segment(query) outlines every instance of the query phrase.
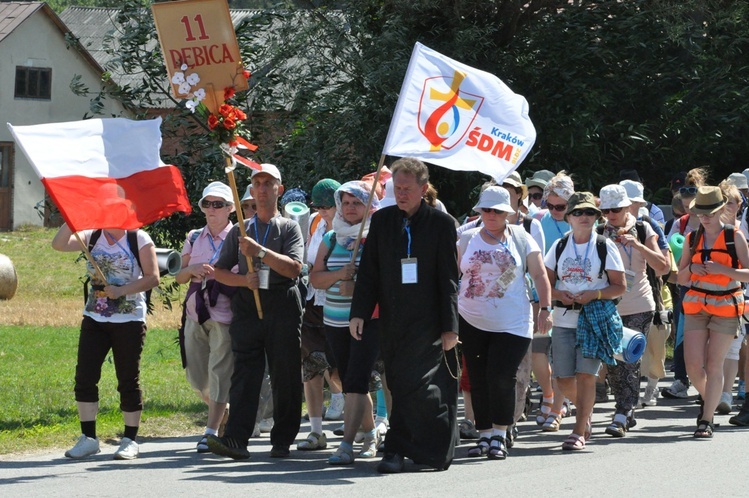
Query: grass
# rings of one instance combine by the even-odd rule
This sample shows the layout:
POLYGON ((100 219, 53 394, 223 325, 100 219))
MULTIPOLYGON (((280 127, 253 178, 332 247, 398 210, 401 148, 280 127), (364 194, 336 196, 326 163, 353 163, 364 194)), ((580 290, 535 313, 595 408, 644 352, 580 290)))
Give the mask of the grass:
MULTIPOLYGON (((18 231, 0 234, 0 253, 9 257, 13 263, 18 277, 18 290, 12 299, 0 302, 0 383, 2 387, 2 410, 0 414, 0 455, 4 455, 71 446, 80 430, 73 394, 73 384, 82 301, 82 286, 80 278, 86 273, 83 262, 76 263, 77 254, 54 252, 49 245, 55 230, 26 227, 18 231)), ((190 389, 181 366, 179 348, 175 342, 180 315, 179 305, 175 304, 174 310, 163 309, 155 292, 152 297, 156 310, 148 319, 149 328, 141 365, 141 380, 146 402, 140 433, 143 438, 197 433, 202 429, 206 415, 205 406, 190 389)), ((123 427, 111 355, 104 364, 100 386, 100 415, 97 421, 97 431, 103 440, 119 438, 123 427)))

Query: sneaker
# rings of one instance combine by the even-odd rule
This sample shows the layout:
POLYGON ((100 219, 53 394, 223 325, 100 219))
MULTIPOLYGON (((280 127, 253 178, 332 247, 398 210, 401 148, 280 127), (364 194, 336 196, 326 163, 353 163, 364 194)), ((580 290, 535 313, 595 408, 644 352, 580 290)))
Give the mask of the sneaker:
POLYGON ((387 417, 383 417, 379 416, 375 418, 375 429, 382 435, 386 434, 388 430, 388 421, 387 417))
POLYGON ((251 438, 257 438, 261 436, 261 434, 260 427, 258 422, 256 422, 254 426, 253 433, 252 432, 251 438))
POLYGON ((226 436, 221 437, 210 435, 212 436, 208 436, 208 446, 211 452, 217 455, 229 457, 236 460, 242 460, 251 458, 246 445, 243 445, 234 439, 226 436))
POLYGON ((343 436, 344 434, 344 424, 341 424, 341 425, 333 430, 333 434, 337 436, 343 436))
POLYGON ((270 458, 286 458, 290 456, 290 450, 288 445, 277 444, 272 446, 270 453, 270 458))
POLYGON ((723 392, 721 395, 720 401, 716 409, 716 412, 721 415, 726 415, 730 414, 733 401, 731 392, 723 392))
POLYGON ((479 433, 472 421, 464 419, 459 425, 460 439, 479 439, 479 433))
POLYGON ((305 440, 297 444, 297 449, 303 451, 314 451, 324 449, 327 447, 327 441, 325 433, 319 434, 312 431, 305 440))
POLYGON ((270 433, 273 428, 274 424, 274 422, 273 418, 267 418, 262 420, 261 420, 258 425, 259 425, 259 429, 261 433, 270 433))
POLYGON ((358 430, 355 436, 354 441, 356 443, 361 443, 364 441, 365 437, 365 433, 360 429, 361 430, 358 430))
POLYGON ((745 400, 745 381, 741 380, 738 383, 738 387, 736 399, 739 400, 745 400))
POLYGON ((676 379, 670 386, 661 390, 661 394, 664 398, 675 399, 683 399, 688 397, 688 392, 689 386, 683 382, 679 379, 676 379))
POLYGON ((335 396, 332 397, 324 418, 327 420, 341 420, 343 415, 345 399, 343 396, 335 396))
POLYGON ((65 452, 65 457, 76 459, 84 458, 99 453, 100 449, 98 438, 91 438, 82 434, 73 448, 65 452))
POLYGON ((651 406, 656 406, 658 393, 657 390, 657 386, 652 386, 648 385, 645 390, 644 394, 640 399, 640 403, 642 407, 651 406))
POLYGON ((114 460, 131 460, 137 458, 139 455, 139 447, 138 443, 127 437, 123 437, 120 445, 118 449, 114 454, 114 460))

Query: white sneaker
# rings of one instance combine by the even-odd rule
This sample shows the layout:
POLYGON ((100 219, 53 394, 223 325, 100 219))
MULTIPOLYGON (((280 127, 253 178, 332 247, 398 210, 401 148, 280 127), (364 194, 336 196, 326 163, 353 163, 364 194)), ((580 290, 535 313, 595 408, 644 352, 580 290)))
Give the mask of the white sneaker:
POLYGON ((661 395, 666 398, 677 399, 682 399, 688 397, 688 392, 689 386, 683 383, 680 379, 676 379, 669 387, 665 388, 661 391, 661 395))
POLYGON ((640 403, 642 407, 651 406, 657 406, 657 398, 658 394, 657 390, 657 386, 652 386, 648 385, 645 390, 644 394, 640 399, 640 403))
POLYGON ((261 433, 270 433, 274 425, 274 421, 273 418, 268 418, 261 420, 258 425, 261 433))
POLYGON ((343 416, 344 406, 345 400, 344 396, 333 396, 325 414, 325 420, 341 420, 343 416))
POLYGON ((98 438, 90 438, 82 434, 73 448, 65 452, 65 456, 69 458, 78 459, 84 458, 99 453, 100 449, 98 438))
POLYGON ((139 455, 139 448, 138 444, 134 441, 124 436, 118 449, 114 454, 114 459, 119 460, 131 460, 137 458, 139 455))
POLYGON ((728 392, 723 392, 721 395, 720 401, 716 409, 717 414, 725 415, 730 414, 732 408, 732 404, 733 400, 732 393, 728 392))
POLYGON ((253 432, 251 436, 251 438, 257 438, 261 436, 261 432, 260 430, 259 423, 256 422, 254 426, 253 432))

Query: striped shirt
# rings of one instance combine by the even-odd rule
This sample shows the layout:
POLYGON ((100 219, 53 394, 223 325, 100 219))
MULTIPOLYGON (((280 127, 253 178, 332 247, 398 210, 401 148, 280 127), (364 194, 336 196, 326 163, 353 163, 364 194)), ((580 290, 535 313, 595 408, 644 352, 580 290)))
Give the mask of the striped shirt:
MULTIPOLYGON (((336 327, 348 327, 349 323, 350 308, 352 296, 340 296, 339 285, 340 281, 338 281, 326 290, 326 296, 323 308, 323 320, 325 325, 336 327)), ((335 232, 329 231, 323 238, 320 250, 330 251, 330 247, 333 246, 333 250, 328 257, 326 268, 329 271, 334 271, 339 269, 351 261, 352 251, 347 250, 335 241, 335 232)), ((358 268, 364 241, 362 239, 359 249, 358 256, 355 262, 358 268)))

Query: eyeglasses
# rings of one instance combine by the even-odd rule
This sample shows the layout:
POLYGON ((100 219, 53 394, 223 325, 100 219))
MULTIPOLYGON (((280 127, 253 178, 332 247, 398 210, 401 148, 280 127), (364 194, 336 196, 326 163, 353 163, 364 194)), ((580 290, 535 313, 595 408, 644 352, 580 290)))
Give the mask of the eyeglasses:
POLYGON ((617 207, 619 208, 601 209, 601 212, 605 215, 609 214, 611 212, 617 214, 621 212, 623 208, 621 207, 617 207))
POLYGON ((502 214, 506 212, 498 209, 484 208, 480 208, 480 209, 483 213, 487 213, 502 214))
POLYGON ((700 218, 707 219, 711 219, 715 217, 717 213, 712 213, 708 214, 697 214, 697 217, 700 218))
POLYGON ((567 207, 567 204, 554 205, 554 204, 547 203, 547 209, 555 211, 562 212, 566 211, 567 207))
POLYGON ((205 209, 212 208, 217 209, 221 209, 225 207, 230 204, 223 201, 211 201, 206 199, 201 202, 201 207, 205 209))
POLYGON ((529 193, 528 197, 533 200, 541 200, 543 197, 543 193, 535 192, 537 193, 529 193))
POLYGON ((574 209, 570 214, 574 217, 579 217, 584 216, 589 217, 598 216, 598 212, 592 209, 584 209, 586 210, 578 209, 574 209))
POLYGON ((687 186, 689 187, 684 186, 686 187, 680 187, 679 190, 679 194, 682 195, 694 196, 697 192, 697 187, 693 186, 687 186))

